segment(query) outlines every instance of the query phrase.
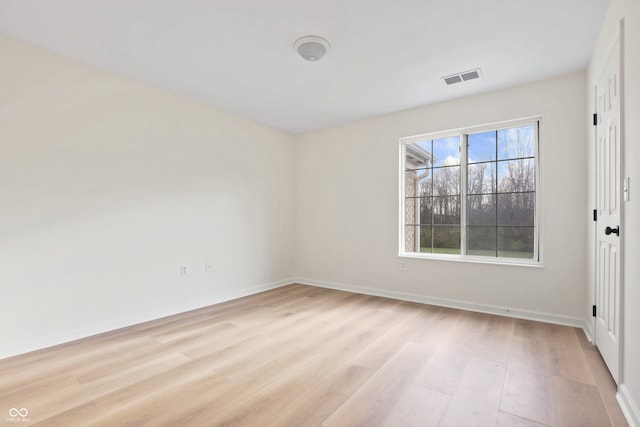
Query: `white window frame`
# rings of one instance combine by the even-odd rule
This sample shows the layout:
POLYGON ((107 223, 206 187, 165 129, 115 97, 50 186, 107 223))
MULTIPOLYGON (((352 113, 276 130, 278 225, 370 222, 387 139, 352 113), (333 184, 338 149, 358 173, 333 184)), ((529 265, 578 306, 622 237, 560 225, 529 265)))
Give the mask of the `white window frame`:
POLYGON ((433 259, 437 260, 495 264, 501 264, 534 267, 543 267, 542 246, 542 186, 540 134, 542 130, 542 115, 518 119, 424 134, 400 138, 399 145, 399 245, 398 256, 406 258, 433 259), (535 201, 534 224, 534 255, 532 259, 528 259, 466 255, 466 219, 467 187, 467 139, 469 134, 500 130, 518 127, 528 125, 534 125, 535 147, 535 201), (442 254, 411 252, 405 251, 405 171, 406 145, 413 143, 428 140, 433 140, 456 136, 461 137, 460 150, 460 216, 461 254, 442 254))

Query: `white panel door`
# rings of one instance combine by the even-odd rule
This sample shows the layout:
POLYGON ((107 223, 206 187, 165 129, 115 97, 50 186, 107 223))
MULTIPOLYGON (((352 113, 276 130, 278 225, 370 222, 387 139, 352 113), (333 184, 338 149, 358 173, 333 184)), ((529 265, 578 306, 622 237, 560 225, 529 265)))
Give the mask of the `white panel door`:
POLYGON ((612 50, 604 70, 596 86, 597 114, 596 139, 596 157, 597 161, 596 176, 597 209, 596 246, 596 323, 595 342, 617 384, 619 372, 620 306, 620 262, 621 258, 620 231, 620 212, 621 208, 620 191, 620 151, 621 147, 620 132, 620 62, 619 45, 617 41, 612 50))

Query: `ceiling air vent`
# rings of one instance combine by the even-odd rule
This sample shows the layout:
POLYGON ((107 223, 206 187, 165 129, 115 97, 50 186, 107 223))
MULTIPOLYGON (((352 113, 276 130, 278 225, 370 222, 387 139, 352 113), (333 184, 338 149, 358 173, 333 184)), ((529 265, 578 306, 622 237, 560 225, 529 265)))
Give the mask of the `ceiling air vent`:
POLYGON ((449 85, 461 82, 462 80, 461 76, 459 75, 452 75, 454 76, 447 77, 443 77, 444 80, 447 85, 449 85))
POLYGON ((446 85, 450 85, 479 78, 481 76, 479 67, 478 69, 471 70, 442 77, 441 78, 445 83, 446 85))

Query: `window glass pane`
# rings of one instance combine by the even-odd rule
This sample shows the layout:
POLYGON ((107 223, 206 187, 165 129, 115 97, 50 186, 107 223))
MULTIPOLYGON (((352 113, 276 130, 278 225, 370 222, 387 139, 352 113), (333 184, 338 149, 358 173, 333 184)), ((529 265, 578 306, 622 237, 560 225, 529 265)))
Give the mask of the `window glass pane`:
POLYGON ((534 226, 535 198, 535 193, 512 193, 510 194, 498 194, 498 225, 511 225, 534 226))
POLYGON ((495 162, 489 163, 479 163, 468 166, 467 173, 467 188, 468 194, 483 194, 496 192, 496 177, 495 162))
POLYGON ((420 220, 419 224, 432 224, 433 210, 433 199, 429 197, 430 198, 419 198, 419 210, 420 220))
POLYGON ((405 225, 411 225, 432 224, 432 198, 405 198, 405 225))
POLYGON ((421 170, 409 170, 405 171, 405 197, 430 196, 432 192, 432 188, 431 169, 421 170))
POLYGON ((405 169, 413 169, 428 168, 432 166, 431 161, 432 157, 431 141, 427 141, 423 142, 419 142, 405 145, 405 169))
POLYGON ((433 196, 442 196, 455 195, 459 194, 460 188, 460 167, 458 166, 451 167, 435 168, 433 170, 433 196))
POLYGON ((417 204, 419 199, 417 198, 405 198, 405 225, 410 225, 417 224, 419 219, 418 216, 418 208, 417 204))
POLYGON ((460 165, 460 137, 458 136, 439 139, 433 141, 433 156, 434 154, 433 162, 434 166, 443 166, 460 165))
POLYGON ((417 238, 419 231, 420 233, 419 227, 413 226, 405 226, 405 233, 404 250, 407 252, 417 252, 417 238))
POLYGON ((495 257, 497 254, 497 244, 496 227, 475 227, 469 226, 467 229, 467 255, 486 256, 491 256, 495 257))
POLYGON ((491 161, 496 161, 496 131, 489 131, 491 132, 486 132, 468 135, 468 163, 473 163, 491 161))
POLYGON ((428 169, 421 169, 413 170, 418 181, 421 182, 432 174, 432 170, 430 168, 428 169))
POLYGON ((405 226, 405 252, 422 253, 432 253, 432 233, 433 231, 431 226, 405 226))
POLYGON ((446 197, 436 197, 432 198, 433 202, 433 220, 434 224, 451 224, 460 225, 460 196, 448 196, 446 197))
POLYGON ((489 225, 496 226, 496 195, 478 195, 476 196, 467 196, 467 223, 470 225, 489 225))
POLYGON ((417 196, 417 171, 408 170, 404 172, 405 178, 405 197, 413 197, 417 196))
POLYGON ((498 162, 498 192, 506 193, 507 192, 524 192, 535 191, 535 176, 534 159, 521 159, 515 160, 498 162))
POLYGON ((433 227, 429 226, 421 226, 419 231, 420 241, 420 252, 425 253, 433 253, 432 246, 432 239, 433 227))
POLYGON ((405 198, 405 224, 408 225, 431 224, 432 218, 432 198, 405 198))
POLYGON ((521 258, 533 258, 534 252, 534 227, 498 227, 498 257, 521 258))
POLYGON ((535 134, 533 125, 526 126, 515 128, 499 130, 498 133, 498 160, 513 159, 529 157, 535 157, 535 134))
POLYGON ((460 254, 460 226, 433 226, 433 237, 434 241, 433 248, 433 253, 450 254, 460 254))
POLYGON ((432 170, 428 169, 429 170, 423 170, 417 177, 417 186, 416 188, 419 196, 424 197, 431 196, 433 191, 433 187, 432 170))

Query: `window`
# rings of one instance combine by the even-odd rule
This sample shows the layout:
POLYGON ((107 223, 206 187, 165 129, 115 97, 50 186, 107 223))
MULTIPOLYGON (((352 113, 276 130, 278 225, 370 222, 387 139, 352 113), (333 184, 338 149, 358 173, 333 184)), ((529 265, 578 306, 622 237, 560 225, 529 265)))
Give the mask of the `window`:
POLYGON ((402 179, 400 254, 406 256, 439 257, 525 263, 539 262, 537 205, 538 195, 538 120, 528 120, 450 132, 405 138, 401 140, 402 179))

